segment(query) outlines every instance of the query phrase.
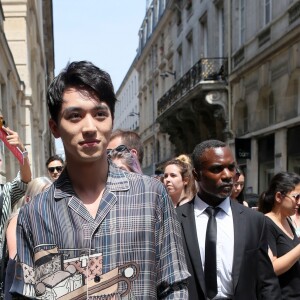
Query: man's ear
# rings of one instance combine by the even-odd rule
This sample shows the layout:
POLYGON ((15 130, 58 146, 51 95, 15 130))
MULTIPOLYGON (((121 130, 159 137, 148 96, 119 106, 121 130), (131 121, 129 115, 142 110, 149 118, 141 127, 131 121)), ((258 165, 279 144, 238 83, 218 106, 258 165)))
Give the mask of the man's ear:
POLYGON ((60 135, 57 124, 56 123, 53 119, 50 118, 49 121, 49 126, 52 133, 55 138, 60 138, 60 135))
POLYGON ((198 175, 197 170, 196 172, 195 167, 192 171, 194 177, 197 182, 198 182, 202 179, 201 178, 200 171, 198 175))
POLYGON ((137 150, 135 149, 130 149, 130 152, 136 156, 134 157, 138 157, 137 154, 137 150))

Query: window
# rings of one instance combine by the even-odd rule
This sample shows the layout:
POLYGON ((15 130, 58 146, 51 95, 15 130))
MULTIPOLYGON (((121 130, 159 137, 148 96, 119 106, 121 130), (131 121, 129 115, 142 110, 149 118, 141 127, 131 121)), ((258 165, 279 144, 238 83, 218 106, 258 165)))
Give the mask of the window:
POLYGON ((205 14, 205 16, 201 18, 200 23, 200 40, 204 41, 203 42, 202 47, 202 57, 207 57, 208 55, 208 36, 207 21, 207 17, 205 14))
POLYGON ((240 0, 239 14, 240 24, 240 46, 244 44, 245 42, 245 22, 246 24, 245 15, 246 17, 245 10, 245 6, 246 0, 240 0))
POLYGON ((225 33, 225 29, 224 12, 224 8, 222 7, 221 6, 218 10, 218 14, 219 32, 219 56, 222 57, 224 56, 225 50, 224 39, 225 33))
POLYGON ((270 23, 272 14, 272 0, 264 0, 264 25, 268 25, 266 24, 270 23))
POLYGON ((193 32, 191 31, 187 36, 186 38, 188 43, 188 58, 190 63, 190 67, 192 67, 194 63, 194 57, 193 40, 193 32))
POLYGON ((243 127, 244 133, 247 133, 248 131, 248 109, 246 103, 243 109, 243 127))
POLYGON ((183 64, 182 51, 182 47, 180 46, 177 50, 178 59, 178 63, 179 71, 178 69, 179 77, 182 77, 183 73, 183 64))
POLYGON ((273 93, 270 93, 268 101, 268 115, 269 125, 271 125, 275 123, 276 117, 276 109, 274 100, 273 93))

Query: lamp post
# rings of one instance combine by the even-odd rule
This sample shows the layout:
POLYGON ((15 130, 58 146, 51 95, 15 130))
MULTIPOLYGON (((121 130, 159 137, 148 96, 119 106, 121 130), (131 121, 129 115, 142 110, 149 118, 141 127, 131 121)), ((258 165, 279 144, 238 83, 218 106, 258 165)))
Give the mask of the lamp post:
POLYGON ((166 71, 160 74, 160 76, 164 79, 167 77, 169 77, 169 75, 173 76, 176 81, 176 71, 172 72, 170 71, 166 71))
POLYGON ((138 113, 133 111, 129 113, 129 116, 133 117, 134 116, 140 116, 140 113, 138 113))

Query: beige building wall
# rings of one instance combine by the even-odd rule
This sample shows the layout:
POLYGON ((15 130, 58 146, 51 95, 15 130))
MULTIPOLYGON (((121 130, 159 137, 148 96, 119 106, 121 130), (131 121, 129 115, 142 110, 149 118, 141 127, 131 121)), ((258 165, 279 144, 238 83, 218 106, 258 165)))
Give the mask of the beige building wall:
POLYGON ((299 91, 300 75, 300 58, 299 54, 300 48, 300 1, 267 1, 268 5, 263 1, 240 1, 234 0, 232 4, 232 72, 229 80, 232 93, 232 129, 235 137, 244 138, 251 138, 253 152, 250 160, 244 160, 238 161, 247 169, 246 180, 247 178, 246 189, 256 193, 260 193, 267 188, 271 177, 279 171, 295 171, 300 170, 299 155, 293 146, 293 142, 288 138, 292 129, 300 125, 300 95, 299 91), (291 157, 295 160, 289 164, 291 157), (244 3, 243 8, 240 3, 244 3), (267 146, 263 146, 265 141, 267 146))
MULTIPOLYGON (((54 75, 54 56, 53 33, 52 0, 26 0, 22 1, 10 0, 2 0, 2 5, 5 18, 4 25, 4 32, 20 79, 23 83, 24 91, 24 96, 18 105, 22 108, 18 119, 21 124, 23 130, 22 139, 29 153, 29 157, 31 162, 33 177, 41 176, 46 174, 45 165, 45 161, 54 151, 54 141, 50 133, 48 126, 48 115, 46 103, 46 93, 47 87, 54 75)), ((10 124, 10 116, 7 116, 8 121, 10 124)), ((13 130, 17 128, 12 126, 13 130)))
MULTIPOLYGON (((21 136, 25 136, 25 131, 22 120, 22 110, 23 112, 22 102, 25 98, 24 91, 24 85, 21 80, 14 62, 14 60, 4 33, 4 25, 3 27, 4 16, 3 11, 0 5, 0 29, 1 33, 0 38, 0 62, 1 60, 0 69, 0 111, 5 117, 6 125, 18 131, 21 136)), ((3 182, 13 179, 17 173, 20 166, 14 157, 6 148, 3 143, 1 143, 0 152, 1 162, 0 175, 0 181, 3 182)))

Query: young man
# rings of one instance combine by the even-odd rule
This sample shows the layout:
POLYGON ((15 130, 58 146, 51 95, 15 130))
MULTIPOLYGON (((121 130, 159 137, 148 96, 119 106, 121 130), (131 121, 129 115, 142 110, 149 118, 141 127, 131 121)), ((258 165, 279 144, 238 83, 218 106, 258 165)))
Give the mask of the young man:
POLYGON ((46 162, 46 166, 48 173, 49 178, 53 181, 57 180, 63 170, 64 166, 64 162, 62 158, 58 155, 54 155, 50 157, 49 157, 47 161, 46 162))
POLYGON ((31 298, 50 299, 187 299, 186 279, 189 275, 186 267, 179 226, 170 200, 164 187, 157 180, 138 174, 125 172, 109 163, 106 151, 112 129, 115 103, 116 99, 109 75, 89 62, 82 61, 69 64, 54 80, 48 90, 47 98, 51 117, 49 124, 54 136, 63 140, 66 158, 66 166, 61 175, 47 191, 38 196, 21 210, 18 221, 18 262, 15 279, 11 291, 31 298))
POLYGON ((177 208, 177 214, 182 226, 185 242, 184 243, 188 268, 192 276, 188 285, 190 299, 204 300, 211 299, 241 299, 245 300, 266 299, 281 299, 279 284, 268 256, 268 248, 265 216, 230 199, 236 167, 234 158, 230 149, 225 143, 215 140, 208 140, 196 146, 192 156, 194 168, 194 177, 198 183, 199 191, 194 200, 177 208))

